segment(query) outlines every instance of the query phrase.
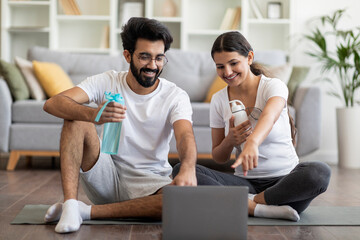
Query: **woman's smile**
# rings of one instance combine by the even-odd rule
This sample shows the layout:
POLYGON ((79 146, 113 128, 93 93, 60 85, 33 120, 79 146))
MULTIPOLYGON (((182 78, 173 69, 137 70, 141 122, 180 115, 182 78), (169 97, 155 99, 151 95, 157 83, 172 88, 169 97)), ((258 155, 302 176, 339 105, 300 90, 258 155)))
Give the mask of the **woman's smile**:
POLYGON ((232 74, 226 77, 224 75, 224 79, 228 80, 229 81, 233 80, 233 79, 239 75, 238 73, 234 74, 236 73, 232 74))

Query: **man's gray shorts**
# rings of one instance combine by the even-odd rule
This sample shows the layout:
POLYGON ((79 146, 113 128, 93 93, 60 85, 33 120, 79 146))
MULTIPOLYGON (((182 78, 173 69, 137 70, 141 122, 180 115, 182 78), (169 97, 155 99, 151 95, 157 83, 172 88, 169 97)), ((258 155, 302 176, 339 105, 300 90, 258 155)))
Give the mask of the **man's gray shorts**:
POLYGON ((101 153, 97 162, 87 173, 80 170, 80 181, 85 192, 90 200, 95 204, 104 204, 125 201, 131 199, 152 195, 161 188, 171 183, 172 179, 168 176, 162 176, 148 172, 144 172, 137 170, 126 164, 118 161, 114 161, 109 154, 101 153))

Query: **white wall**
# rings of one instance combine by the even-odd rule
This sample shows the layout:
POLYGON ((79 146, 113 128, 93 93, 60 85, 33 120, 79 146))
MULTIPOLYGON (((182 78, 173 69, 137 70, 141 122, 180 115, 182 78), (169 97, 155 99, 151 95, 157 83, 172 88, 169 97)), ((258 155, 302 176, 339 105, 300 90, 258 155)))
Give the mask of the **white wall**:
MULTIPOLYGON (((316 17, 332 13, 336 10, 346 8, 347 15, 339 26, 346 28, 350 28, 356 26, 360 26, 360 0, 295 0, 294 12, 294 29, 295 35, 292 36, 294 45, 293 47, 294 51, 291 56, 294 65, 311 66, 311 70, 304 84, 315 84, 313 80, 320 76, 320 66, 311 58, 303 53, 311 46, 305 40, 299 41, 301 34, 309 32, 310 27, 314 25, 314 21, 310 20, 316 17)), ((339 100, 326 94, 329 85, 324 83, 315 83, 321 87, 322 91, 322 129, 321 146, 319 150, 312 154, 307 156, 302 160, 319 160, 330 163, 337 163, 337 149, 336 116, 336 108, 344 106, 344 104, 339 100)), ((332 75, 328 77, 336 77, 332 75)))

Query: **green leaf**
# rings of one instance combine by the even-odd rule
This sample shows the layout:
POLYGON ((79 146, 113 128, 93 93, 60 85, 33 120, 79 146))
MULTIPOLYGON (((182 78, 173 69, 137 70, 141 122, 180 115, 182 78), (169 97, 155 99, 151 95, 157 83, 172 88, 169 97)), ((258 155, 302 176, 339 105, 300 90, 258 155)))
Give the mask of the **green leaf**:
POLYGON ((316 30, 311 33, 311 35, 305 35, 306 38, 310 40, 314 43, 320 48, 322 52, 326 52, 326 41, 324 36, 319 29, 318 27, 316 30))
POLYGON ((356 51, 353 52, 354 56, 354 64, 356 71, 360 72, 360 57, 358 52, 356 51))
POLYGON ((331 83, 332 85, 333 81, 333 80, 329 78, 325 77, 318 77, 320 78, 316 78, 311 81, 315 83, 324 82, 331 83))
POLYGON ((332 14, 323 16, 318 19, 321 20, 321 26, 318 26, 311 30, 310 34, 304 36, 305 39, 313 43, 316 47, 313 49, 308 49, 305 53, 318 61, 321 65, 321 73, 329 72, 334 75, 334 78, 321 77, 315 80, 317 82, 321 81, 323 82, 330 83, 330 89, 327 93, 344 101, 346 106, 353 106, 355 93, 360 87, 360 26, 350 29, 337 29, 338 24, 345 14, 345 9, 339 9, 332 14), (333 28, 330 31, 326 30, 329 25, 333 28), (337 90, 338 83, 340 85, 341 91, 337 90), (327 47, 331 47, 328 50, 327 47))
POLYGON ((330 91, 327 91, 327 94, 331 96, 333 96, 340 99, 341 100, 342 99, 341 95, 338 94, 338 93, 330 91))
POLYGON ((337 48, 337 55, 340 62, 342 62, 342 64, 344 64, 346 60, 350 55, 351 53, 351 49, 349 47, 345 46, 344 45, 340 43, 340 44, 337 48))

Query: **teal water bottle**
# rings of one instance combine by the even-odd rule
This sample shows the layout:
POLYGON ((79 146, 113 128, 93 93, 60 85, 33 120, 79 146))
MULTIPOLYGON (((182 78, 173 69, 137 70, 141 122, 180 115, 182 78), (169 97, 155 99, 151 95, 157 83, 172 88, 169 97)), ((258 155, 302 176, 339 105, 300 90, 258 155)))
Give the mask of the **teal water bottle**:
MULTIPOLYGON (((104 128, 102 141, 101 152, 109 154, 117 154, 118 152, 120 137, 122 125, 122 122, 109 122, 104 124, 104 128)), ((109 92, 105 92, 105 98, 108 100, 103 106, 98 113, 96 117, 95 121, 98 122, 100 118, 103 111, 109 102, 117 102, 123 105, 125 105, 124 99, 123 98, 120 93, 114 94, 113 94, 109 92)))

